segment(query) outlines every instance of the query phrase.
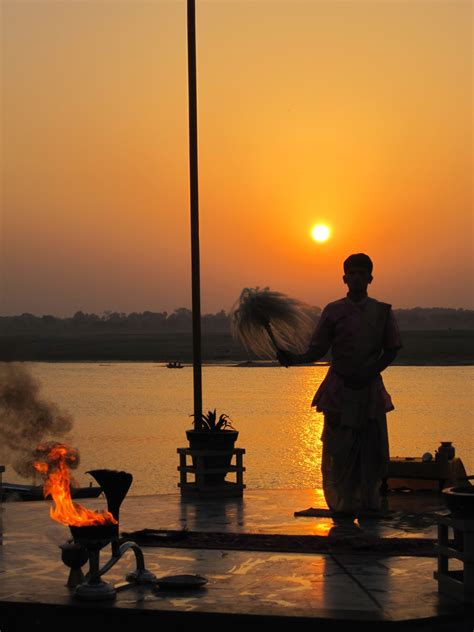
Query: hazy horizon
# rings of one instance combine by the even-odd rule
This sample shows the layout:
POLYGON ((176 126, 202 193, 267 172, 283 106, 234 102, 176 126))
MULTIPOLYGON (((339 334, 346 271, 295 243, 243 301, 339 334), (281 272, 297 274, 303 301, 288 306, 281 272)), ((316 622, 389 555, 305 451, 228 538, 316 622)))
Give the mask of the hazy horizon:
MULTIPOLYGON (((65 313, 61 314, 55 313, 45 313, 23 312, 20 314, 4 313, 0 313, 0 317, 19 317, 25 314, 29 314, 39 318, 45 316, 52 316, 56 318, 63 319, 72 318, 77 312, 81 312, 85 315, 95 315, 100 317, 107 316, 111 314, 124 314, 127 316, 131 314, 142 314, 147 312, 161 314, 166 313, 169 315, 181 309, 186 309, 192 312, 191 306, 182 305, 169 310, 160 308, 154 309, 132 310, 128 312, 120 309, 108 309, 101 312, 95 312, 91 310, 80 309, 73 313, 65 313)), ((473 312, 473 309, 462 307, 431 306, 427 307, 416 306, 408 307, 400 307, 392 305, 393 310, 413 310, 420 309, 428 311, 431 310, 451 310, 473 312)), ((223 307, 214 311, 208 311, 202 310, 201 315, 216 315, 223 311, 228 315, 230 310, 223 307)), ((323 309, 324 305, 309 305, 309 307, 323 309)))
MULTIPOLYGON (((474 308, 474 271, 472 151, 472 3, 467 0, 290 0, 199 0, 197 4, 197 64, 202 313, 228 311, 244 287, 266 286, 320 307, 345 295, 341 262, 352 252, 367 252, 374 260, 374 279, 369 294, 398 308, 423 307, 474 308), (309 234, 316 223, 327 223, 333 233, 326 243, 316 243, 309 234)), ((66 315, 82 310, 89 313, 167 311, 191 305, 186 28, 185 0, 74 0, 2 0, 1 9, 2 158, 0 244, 0 314, 24 313, 66 315)))

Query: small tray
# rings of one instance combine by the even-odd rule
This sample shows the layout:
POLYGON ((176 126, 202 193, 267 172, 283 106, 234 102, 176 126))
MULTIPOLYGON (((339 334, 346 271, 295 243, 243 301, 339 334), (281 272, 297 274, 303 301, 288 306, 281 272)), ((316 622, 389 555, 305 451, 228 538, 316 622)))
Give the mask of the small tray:
POLYGON ((173 575, 161 577, 156 580, 156 585, 163 590, 173 590, 192 589, 199 588, 205 585, 208 581, 206 578, 199 575, 190 575, 185 574, 181 575, 173 575))

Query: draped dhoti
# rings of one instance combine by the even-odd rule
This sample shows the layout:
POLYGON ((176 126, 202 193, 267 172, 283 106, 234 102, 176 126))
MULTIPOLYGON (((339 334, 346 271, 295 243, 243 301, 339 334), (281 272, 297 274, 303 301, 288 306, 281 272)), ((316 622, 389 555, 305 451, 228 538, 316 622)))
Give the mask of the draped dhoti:
POLYGON ((355 513, 361 510, 377 511, 380 507, 380 488, 383 478, 387 475, 389 460, 389 450, 386 414, 383 410, 374 410, 371 406, 370 388, 361 390, 345 389, 345 397, 341 413, 325 412, 324 417, 322 467, 323 489, 326 501, 332 511, 344 513, 355 513))

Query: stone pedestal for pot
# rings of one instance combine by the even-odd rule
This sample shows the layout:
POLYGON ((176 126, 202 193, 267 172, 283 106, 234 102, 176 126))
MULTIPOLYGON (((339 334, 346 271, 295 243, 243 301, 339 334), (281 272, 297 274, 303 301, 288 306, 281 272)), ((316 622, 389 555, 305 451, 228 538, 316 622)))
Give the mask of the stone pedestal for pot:
POLYGON ((242 496, 244 487, 243 480, 243 459, 244 449, 233 447, 239 432, 232 430, 224 430, 217 432, 210 432, 190 430, 186 432, 189 443, 189 448, 178 448, 180 463, 178 467, 180 474, 180 481, 178 485, 183 496, 188 496, 192 495, 217 497, 236 496, 242 496), (227 481, 226 477, 228 473, 233 473, 237 476, 235 481, 227 481), (194 476, 194 480, 188 480, 188 475, 194 476), (190 456, 191 463, 187 462, 190 456), (232 462, 235 456, 235 463, 232 462))

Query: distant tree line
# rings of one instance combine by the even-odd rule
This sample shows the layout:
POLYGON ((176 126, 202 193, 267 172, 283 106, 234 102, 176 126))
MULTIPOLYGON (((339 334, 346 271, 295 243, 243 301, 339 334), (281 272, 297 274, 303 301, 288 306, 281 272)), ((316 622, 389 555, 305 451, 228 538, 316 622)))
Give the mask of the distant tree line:
MULTIPOLYGON (((192 311, 182 306, 171 313, 146 311, 129 313, 106 311, 101 315, 85 313, 79 310, 71 317, 60 318, 52 315, 38 316, 26 313, 20 315, 0 317, 0 335, 16 334, 67 334, 83 332, 164 332, 183 333, 192 331, 192 311)), ((445 330, 449 329, 466 330, 474 329, 474 310, 445 308, 416 308, 394 310, 401 330, 445 330)), ((229 333, 229 315, 222 310, 214 314, 203 314, 202 319, 202 332, 229 333)), ((321 312, 320 307, 312 307, 311 314, 316 324, 321 312)))
POLYGON ((463 309, 443 308, 438 307, 430 308, 423 308, 417 307, 408 309, 395 309, 394 312, 400 329, 407 331, 420 330, 446 330, 450 329, 461 330, 469 330, 474 329, 474 310, 463 309))

